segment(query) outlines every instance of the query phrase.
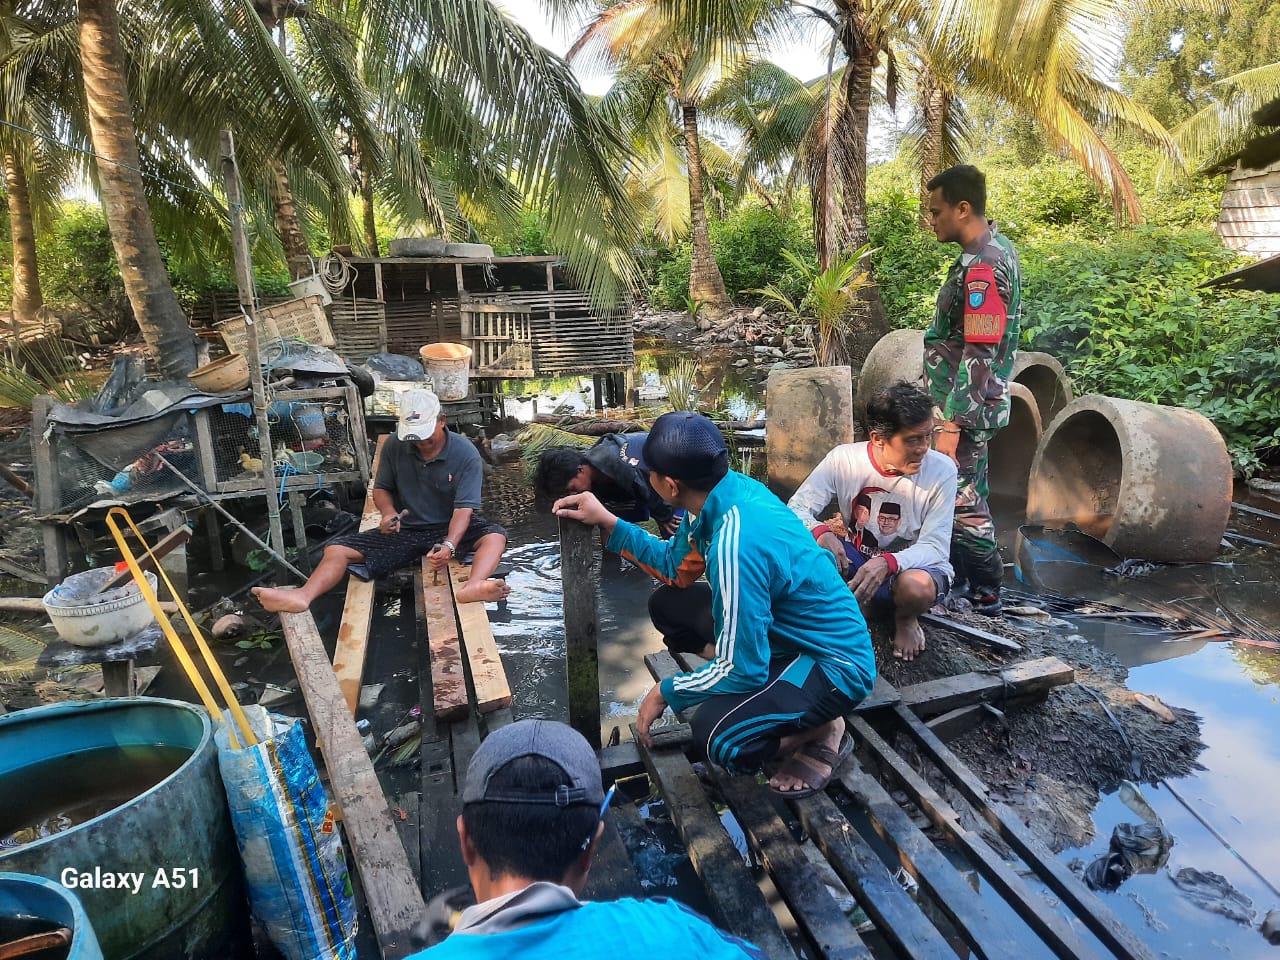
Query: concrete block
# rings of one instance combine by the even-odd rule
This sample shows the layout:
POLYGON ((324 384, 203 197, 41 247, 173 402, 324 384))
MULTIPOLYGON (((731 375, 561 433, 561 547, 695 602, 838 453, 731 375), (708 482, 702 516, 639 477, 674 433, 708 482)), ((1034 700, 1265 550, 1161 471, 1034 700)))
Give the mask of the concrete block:
POLYGON ((784 500, 789 498, 817 464, 834 446, 855 440, 851 369, 845 366, 773 371, 768 375, 766 404, 767 420, 766 447, 770 488, 784 500))

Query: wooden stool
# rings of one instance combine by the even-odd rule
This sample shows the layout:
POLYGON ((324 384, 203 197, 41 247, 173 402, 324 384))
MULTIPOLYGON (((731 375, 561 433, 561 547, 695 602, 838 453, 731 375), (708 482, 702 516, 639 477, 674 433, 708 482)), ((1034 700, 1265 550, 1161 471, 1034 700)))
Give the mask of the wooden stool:
POLYGON ((59 640, 51 642, 38 657, 37 665, 47 667, 62 667, 87 664, 99 664, 102 670, 105 694, 109 697, 127 697, 135 695, 134 660, 154 653, 162 637, 160 626, 154 624, 125 639, 109 645, 96 647, 81 647, 59 640))

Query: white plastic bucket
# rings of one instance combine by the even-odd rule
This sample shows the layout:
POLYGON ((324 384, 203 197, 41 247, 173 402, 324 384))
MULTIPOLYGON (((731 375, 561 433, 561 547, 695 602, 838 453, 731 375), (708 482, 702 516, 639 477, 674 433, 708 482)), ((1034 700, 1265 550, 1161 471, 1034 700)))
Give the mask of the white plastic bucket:
POLYGON ((432 383, 434 392, 441 401, 461 401, 467 398, 469 387, 469 370, 472 351, 464 344, 442 342, 425 345, 419 349, 427 377, 432 383))

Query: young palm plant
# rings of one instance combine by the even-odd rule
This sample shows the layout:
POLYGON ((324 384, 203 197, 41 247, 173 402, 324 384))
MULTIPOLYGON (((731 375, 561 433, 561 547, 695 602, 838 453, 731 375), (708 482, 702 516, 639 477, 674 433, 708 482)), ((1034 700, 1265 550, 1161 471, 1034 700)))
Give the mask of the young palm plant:
POLYGON ((781 253, 802 276, 806 285, 805 293, 797 304, 774 284, 748 292, 757 293, 798 319, 810 322, 816 362, 822 366, 844 364, 849 360, 846 338, 851 322, 866 305, 858 294, 874 283, 863 265, 872 251, 865 245, 844 256, 839 256, 825 269, 801 258, 788 249, 781 253))

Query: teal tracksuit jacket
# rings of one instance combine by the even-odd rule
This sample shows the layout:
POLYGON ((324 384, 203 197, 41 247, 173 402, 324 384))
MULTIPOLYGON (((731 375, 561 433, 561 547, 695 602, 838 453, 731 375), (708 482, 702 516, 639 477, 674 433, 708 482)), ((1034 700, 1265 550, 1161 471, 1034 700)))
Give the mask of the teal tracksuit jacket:
POLYGON ((669 583, 687 587, 703 566, 712 591, 716 657, 698 670, 667 678, 661 682, 662 695, 673 711, 685 710, 715 695, 749 692, 764 687, 771 658, 805 653, 817 661, 830 681, 856 703, 870 692, 877 672, 867 625, 851 591, 840 577, 834 557, 817 543, 792 511, 760 482, 731 471, 714 487, 697 517, 688 513, 673 538, 663 542, 633 524, 619 520, 607 546, 669 583))

